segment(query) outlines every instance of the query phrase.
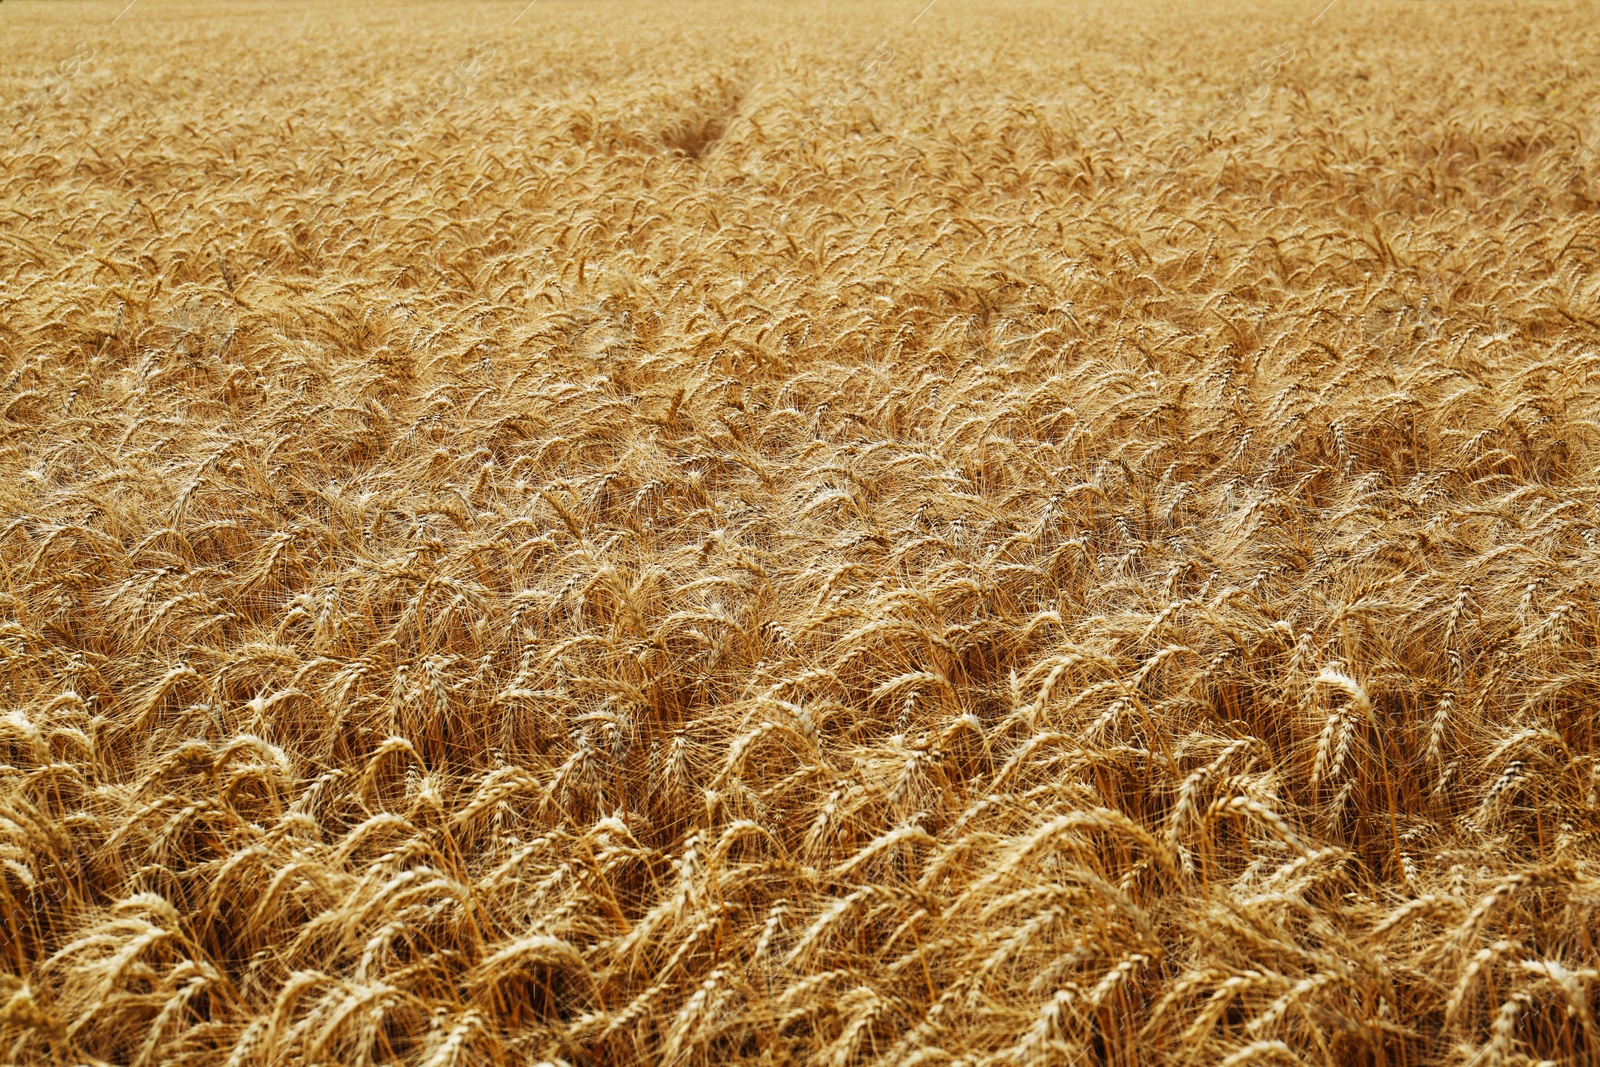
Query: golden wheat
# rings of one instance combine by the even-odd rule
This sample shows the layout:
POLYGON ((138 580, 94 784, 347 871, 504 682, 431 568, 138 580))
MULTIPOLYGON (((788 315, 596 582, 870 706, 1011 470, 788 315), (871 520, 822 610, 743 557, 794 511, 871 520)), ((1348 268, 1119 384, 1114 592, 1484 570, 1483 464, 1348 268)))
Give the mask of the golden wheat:
POLYGON ((1236 0, 1177 8, 1066 3, 744 4, 714 0, 371 5, 98 0, 0 9, 0 702, 0 1036, 8 1063, 347 1064, 1306 1064, 1593 1063, 1600 1054, 1600 749, 1597 745, 1600 367, 1599 29, 1586 3, 1236 0))

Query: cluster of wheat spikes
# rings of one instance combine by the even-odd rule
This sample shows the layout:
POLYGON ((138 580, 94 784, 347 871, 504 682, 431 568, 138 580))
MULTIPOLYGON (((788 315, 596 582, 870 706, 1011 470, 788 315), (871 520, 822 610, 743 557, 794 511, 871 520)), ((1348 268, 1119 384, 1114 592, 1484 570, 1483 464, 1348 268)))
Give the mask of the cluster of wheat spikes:
POLYGON ((11 1062, 151 1065, 478 1064, 1593 1064, 1600 1055, 1600 661, 1600 388, 1593 6, 1384 3, 1208 5, 1175 10, 1044 4, 901 6, 600 2, 366 6, 145 2, 111 23, 117 4, 3 5, 6 112, 0 178, 0 1051, 11 1062))

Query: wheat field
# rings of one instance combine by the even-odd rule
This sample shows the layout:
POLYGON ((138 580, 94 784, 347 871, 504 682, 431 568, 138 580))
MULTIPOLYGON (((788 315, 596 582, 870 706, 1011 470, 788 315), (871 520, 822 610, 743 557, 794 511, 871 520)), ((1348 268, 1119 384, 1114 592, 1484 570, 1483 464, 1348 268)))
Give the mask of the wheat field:
POLYGON ((0 1055, 17 1064, 220 1065, 1296 1065, 1600 1063, 1600 446, 1600 21, 1590 0, 1201 0, 1197 2, 596 0, 312 4, 296 0, 6 1, 0 18, 0 1055))

